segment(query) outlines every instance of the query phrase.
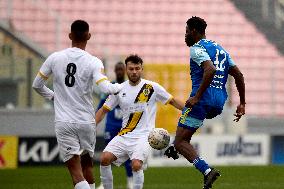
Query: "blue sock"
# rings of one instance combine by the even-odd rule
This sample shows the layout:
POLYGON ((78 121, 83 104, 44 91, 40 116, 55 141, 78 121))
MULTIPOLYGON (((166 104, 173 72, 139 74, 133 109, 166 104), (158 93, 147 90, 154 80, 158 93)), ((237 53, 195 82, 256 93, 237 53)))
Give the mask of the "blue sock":
POLYGON ((199 157, 197 158, 194 160, 193 159, 193 164, 196 168, 197 169, 202 173, 202 174, 207 175, 211 170, 209 166, 202 158, 199 157))
POLYGON ((133 175, 131 166, 131 162, 129 158, 125 163, 125 165, 126 173, 127 177, 132 177, 133 175))

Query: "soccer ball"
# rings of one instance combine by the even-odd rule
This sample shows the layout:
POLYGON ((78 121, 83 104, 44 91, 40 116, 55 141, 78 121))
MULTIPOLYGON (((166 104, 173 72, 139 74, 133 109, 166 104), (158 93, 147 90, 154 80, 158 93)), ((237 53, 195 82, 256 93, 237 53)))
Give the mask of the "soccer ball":
POLYGON ((169 145, 170 140, 170 136, 167 130, 166 130, 162 128, 155 128, 149 133, 148 140, 148 141, 151 147, 158 150, 161 150, 165 148, 169 145))

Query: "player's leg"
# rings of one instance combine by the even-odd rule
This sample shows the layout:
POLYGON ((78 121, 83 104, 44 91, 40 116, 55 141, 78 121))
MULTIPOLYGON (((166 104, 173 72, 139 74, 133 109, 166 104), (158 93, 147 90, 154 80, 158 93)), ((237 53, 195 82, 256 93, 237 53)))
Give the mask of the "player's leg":
POLYGON ((211 170, 207 163, 199 157, 196 151, 193 147, 190 142, 191 142, 192 135, 196 132, 197 129, 203 125, 203 121, 206 115, 206 111, 204 107, 200 105, 195 105, 192 109, 188 108, 185 108, 182 112, 182 114, 179 120, 175 138, 174 145, 177 151, 185 157, 189 162, 193 163, 200 172, 205 175, 211 170), (199 117, 200 119, 195 118, 195 117, 199 117))
POLYGON ((151 148, 148 142, 148 138, 146 137, 142 137, 135 141, 132 141, 132 144, 130 145, 128 150, 129 150, 128 154, 130 154, 131 163, 132 167, 133 177, 133 189, 141 189, 143 188, 144 180, 144 173, 143 168, 144 170, 147 166, 147 159, 149 155, 151 150, 150 151, 151 148))
POLYGON ((84 178, 86 179, 89 184, 91 189, 95 189, 95 185, 93 173, 93 162, 94 150, 96 141, 95 126, 94 124, 78 124, 77 127, 79 140, 80 142, 80 150, 82 151, 81 158, 81 165, 84 178))
MULTIPOLYGON (((204 189, 208 189, 212 187, 212 185, 215 181, 220 175, 220 172, 218 170, 214 169, 213 169, 205 176, 204 177, 204 189)), ((223 107, 216 107, 206 106, 206 110, 207 114, 206 115, 206 119, 211 119, 222 113, 223 107)))
MULTIPOLYGON (((109 145, 107 144, 116 136, 119 131, 117 131, 115 135, 112 133, 115 133, 107 130, 106 130, 105 129, 104 135, 105 145, 109 145)), ((98 185, 97 189, 104 189, 102 181, 99 186, 98 185)), ((106 129, 107 129, 107 125, 106 124, 106 129)))
POLYGON ((196 169, 200 171, 204 176, 204 189, 211 188, 213 183, 217 178, 221 174, 216 170, 212 169, 206 162, 205 160, 198 156, 195 150, 191 144, 190 145, 190 140, 195 131, 191 129, 186 128, 178 127, 176 133, 175 141, 174 143, 175 147, 179 153, 183 155, 186 159, 194 165, 196 169))
POLYGON ((196 132, 197 129, 203 125, 203 121, 206 115, 206 111, 205 110, 202 106, 197 106, 197 105, 192 108, 192 109, 188 108, 184 108, 184 109, 178 123, 178 125, 175 138, 174 145, 177 151, 185 157, 189 162, 193 163, 198 157, 198 155, 196 151, 193 147, 190 142, 191 142, 192 135, 196 132), (199 119, 192 117, 192 115, 193 115, 197 115, 201 118, 199 119))
POLYGON ((80 161, 80 145, 75 126, 76 125, 68 123, 60 122, 56 122, 55 127, 55 131, 59 148, 60 155, 65 163, 68 169, 72 179, 75 189, 90 189, 88 183, 85 179, 83 175, 82 169, 80 161))
POLYGON ((190 109, 185 109, 179 121, 175 139, 174 144, 174 145, 178 152, 184 156, 189 162, 193 163, 193 164, 197 170, 201 172, 205 177, 204 182, 204 188, 209 188, 216 179, 220 175, 217 171, 212 169, 207 163, 205 160, 198 156, 197 152, 196 151, 193 147, 190 142, 191 142, 192 135, 196 132, 197 129, 203 125, 203 121, 206 115, 206 110, 201 107, 196 106, 198 107, 192 109, 190 113, 190 109), (202 119, 198 119, 191 116, 199 113, 200 118, 202 119))
POLYGON ((75 189, 90 189, 90 187, 88 183, 85 179, 83 175, 81 166, 80 161, 80 156, 78 155, 74 155, 72 158, 65 162, 66 165, 68 169, 72 179, 73 183, 75 187, 75 189))
POLYGON ((83 175, 86 180, 89 184, 91 189, 95 189, 95 183, 93 173, 93 160, 88 153, 87 154, 81 155, 81 164, 83 175))
POLYGON ((126 171, 127 179, 127 189, 132 189, 133 187, 133 175, 132 171, 131 162, 129 158, 125 163, 124 166, 126 171))
POLYGON ((101 180, 102 184, 103 182, 104 189, 113 189, 113 177, 111 167, 111 163, 113 163, 118 166, 125 162, 128 158, 128 156, 126 152, 127 146, 125 142, 125 139, 120 136, 116 136, 111 140, 105 148, 101 156, 100 164, 101 180))
POLYGON ((133 177, 133 189, 141 189, 143 188, 144 178, 144 173, 142 168, 143 164, 143 161, 142 161, 138 159, 132 159, 131 163, 132 167, 133 177))
MULTIPOLYGON (((127 189, 132 189, 133 187, 133 175, 132 173, 131 162, 129 158, 124 164, 125 170, 126 170, 127 182, 127 189)), ((119 133, 120 129, 116 128, 117 129, 109 129, 105 131, 105 135, 104 136, 106 144, 107 144, 119 133)), ((101 188, 97 188, 99 189, 103 189, 102 186, 101 188)))
POLYGON ((174 140, 174 145, 177 151, 185 157, 189 162, 193 163, 193 162, 198 156, 197 152, 196 151, 192 145, 190 143, 191 138, 194 133, 195 133, 197 129, 191 128, 193 129, 189 129, 182 127, 178 127, 176 133, 175 142, 174 140))
POLYGON ((101 156, 100 161, 100 169, 101 181, 104 188, 105 189, 113 189, 113 176, 111 167, 111 163, 116 160, 117 160, 116 156, 112 153, 107 151, 104 151, 101 156))

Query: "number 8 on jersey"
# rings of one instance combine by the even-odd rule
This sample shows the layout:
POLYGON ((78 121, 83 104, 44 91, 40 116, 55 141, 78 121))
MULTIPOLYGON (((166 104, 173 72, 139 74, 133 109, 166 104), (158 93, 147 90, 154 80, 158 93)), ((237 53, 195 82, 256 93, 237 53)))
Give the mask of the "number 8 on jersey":
POLYGON ((69 63, 67 66, 66 70, 67 74, 65 78, 65 82, 66 86, 71 87, 73 87, 75 83, 75 79, 74 75, 76 72, 76 65, 73 63, 69 63))

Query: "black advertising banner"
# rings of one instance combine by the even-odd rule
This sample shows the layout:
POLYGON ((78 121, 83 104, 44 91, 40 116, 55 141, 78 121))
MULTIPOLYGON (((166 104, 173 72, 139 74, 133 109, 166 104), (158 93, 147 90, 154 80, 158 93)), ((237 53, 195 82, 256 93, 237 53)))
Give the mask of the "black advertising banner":
MULTIPOLYGON (((59 151, 57 141, 55 137, 19 137, 18 150, 18 164, 19 166, 23 166, 48 165, 62 165, 63 163, 59 155, 59 151)), ((99 163, 99 160, 100 154, 106 145, 103 137, 99 135, 96 139, 96 146, 94 160, 95 163, 99 163)))
POLYGON ((18 152, 18 164, 19 166, 32 165, 52 165, 63 164, 63 163, 59 156, 59 151, 56 138, 54 137, 20 137, 19 139, 18 152))

